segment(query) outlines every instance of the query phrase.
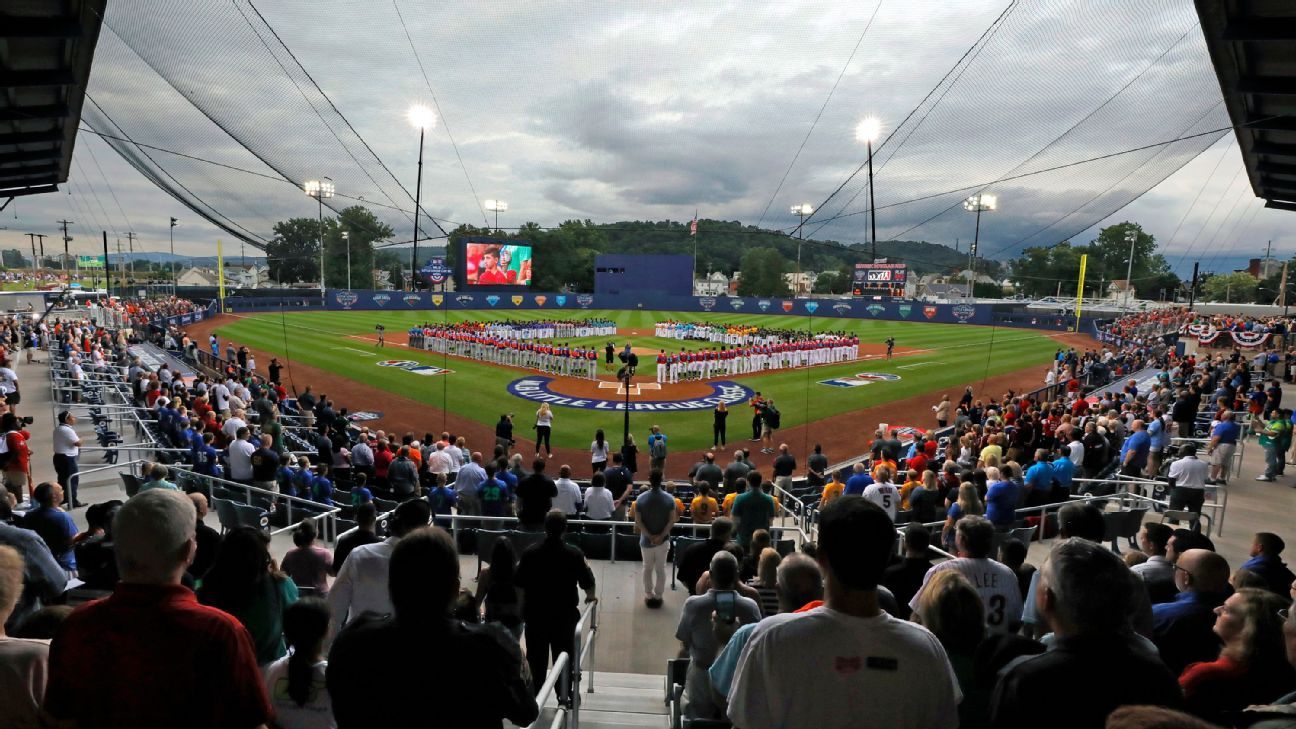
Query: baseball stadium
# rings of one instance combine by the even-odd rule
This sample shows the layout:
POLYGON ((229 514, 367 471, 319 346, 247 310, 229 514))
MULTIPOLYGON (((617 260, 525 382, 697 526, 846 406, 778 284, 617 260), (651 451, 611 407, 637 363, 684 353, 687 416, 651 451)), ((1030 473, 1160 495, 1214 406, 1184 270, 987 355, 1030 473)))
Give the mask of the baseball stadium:
POLYGON ((1296 5, 1248 0, 1093 0, 689 2, 369 3, 288 0, 0 0, 0 727, 257 729, 480 728, 831 729, 1291 729, 1296 711, 1296 582, 1284 539, 1295 538, 1296 268, 1296 5))

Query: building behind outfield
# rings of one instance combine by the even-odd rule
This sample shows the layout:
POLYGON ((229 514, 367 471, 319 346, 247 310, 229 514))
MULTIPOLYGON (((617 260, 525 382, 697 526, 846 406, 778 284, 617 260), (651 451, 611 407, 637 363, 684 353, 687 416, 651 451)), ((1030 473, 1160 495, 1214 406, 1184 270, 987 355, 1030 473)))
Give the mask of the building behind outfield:
POLYGON ((596 294, 651 293, 685 296, 691 296, 693 292, 693 257, 689 255, 658 255, 602 254, 595 257, 595 268, 594 285, 596 294))

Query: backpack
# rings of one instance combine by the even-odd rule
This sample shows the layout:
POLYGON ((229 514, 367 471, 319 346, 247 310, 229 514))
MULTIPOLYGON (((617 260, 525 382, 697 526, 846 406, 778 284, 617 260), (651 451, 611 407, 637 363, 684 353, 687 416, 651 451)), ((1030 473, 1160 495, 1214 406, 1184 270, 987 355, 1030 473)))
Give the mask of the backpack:
POLYGON ((766 407, 766 420, 772 430, 781 427, 781 413, 772 405, 766 407))
POLYGON ((667 452, 666 441, 664 437, 658 437, 653 439, 650 448, 650 456, 655 459, 666 458, 667 452))

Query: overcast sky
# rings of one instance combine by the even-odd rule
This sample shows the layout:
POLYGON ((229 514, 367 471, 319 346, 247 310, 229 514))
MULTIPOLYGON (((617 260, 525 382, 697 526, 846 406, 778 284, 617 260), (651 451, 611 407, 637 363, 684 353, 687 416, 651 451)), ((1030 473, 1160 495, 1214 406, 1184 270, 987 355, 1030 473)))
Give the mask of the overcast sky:
MULTIPOLYGON (((1142 223, 1179 271, 1237 266, 1273 241, 1274 256, 1296 255, 1292 214, 1263 209, 1249 187, 1231 132, 1083 165, 1076 162, 1227 125, 1191 3, 1180 0, 1038 0, 1012 7, 984 47, 973 45, 1010 3, 950 1, 610 3, 581 1, 414 3, 264 0, 256 5, 145 0, 112 3, 89 89, 98 105, 137 141, 239 167, 283 182, 152 152, 164 169, 223 215, 262 236, 276 219, 315 215, 315 205, 294 187, 308 177, 331 175, 341 194, 382 201, 375 209, 407 241, 419 138, 403 117, 410 102, 438 103, 442 117, 426 139, 422 198, 426 211, 445 221, 483 224, 482 200, 501 197, 510 204, 500 223, 623 220, 713 218, 787 229, 790 204, 825 201, 867 159, 853 129, 868 114, 882 119, 885 139, 875 157, 879 236, 968 245, 974 223, 957 202, 996 179, 1064 167, 984 187, 1000 197, 1000 209, 982 219, 981 252, 1005 259, 1022 245, 1089 240, 1100 226, 1128 219, 1142 223), (323 103, 254 14, 259 12, 390 172, 382 169, 323 103), (396 15, 397 7, 415 41, 417 61, 396 15)), ((57 194, 17 199, 0 217, 0 246, 29 249, 26 232, 47 233, 46 246, 56 245, 58 219, 72 220, 73 253, 98 252, 100 230, 108 230, 111 249, 132 229, 142 250, 167 251, 168 218, 179 217, 175 246, 180 254, 211 255, 219 238, 237 256, 238 243, 150 182, 93 134, 80 134, 69 183, 57 194)), ((818 215, 848 214, 814 233, 814 237, 866 241, 866 194, 858 175, 818 215)))

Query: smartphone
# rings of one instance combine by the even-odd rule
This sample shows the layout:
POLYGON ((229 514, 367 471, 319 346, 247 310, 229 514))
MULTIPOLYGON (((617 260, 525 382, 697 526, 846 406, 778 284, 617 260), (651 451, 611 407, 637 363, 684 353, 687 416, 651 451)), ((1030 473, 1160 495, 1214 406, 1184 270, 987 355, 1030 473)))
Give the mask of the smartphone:
POLYGON ((732 591, 716 592, 715 601, 715 611, 717 620, 727 623, 733 623, 736 619, 736 605, 737 593, 732 591))

